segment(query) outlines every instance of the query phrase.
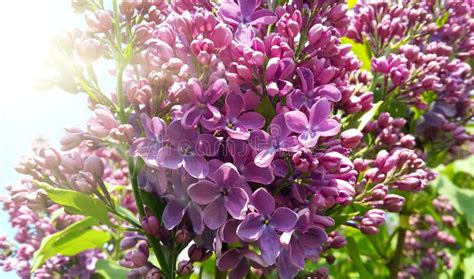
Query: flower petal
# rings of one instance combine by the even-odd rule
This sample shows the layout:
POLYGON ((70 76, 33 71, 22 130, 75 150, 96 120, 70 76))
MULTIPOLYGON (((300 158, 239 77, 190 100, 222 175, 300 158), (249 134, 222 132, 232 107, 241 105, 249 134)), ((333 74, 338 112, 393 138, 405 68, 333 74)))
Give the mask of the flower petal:
POLYGON ((254 162, 256 166, 264 168, 270 166, 276 154, 277 150, 273 148, 271 148, 263 150, 256 155, 254 162))
POLYGON ((255 163, 251 162, 243 167, 241 171, 242 171, 243 176, 245 177, 248 182, 253 182, 262 184, 267 185, 274 181, 274 177, 271 168, 262 168, 255 165, 255 163))
POLYGON ((218 168, 213 176, 214 179, 216 184, 223 188, 238 187, 242 185, 242 181, 241 177, 236 168, 232 163, 224 163, 218 168))
POLYGON ((330 104, 327 99, 323 98, 322 98, 316 102, 311 108, 310 112, 309 123, 311 130, 315 129, 318 125, 329 117, 331 110, 330 104))
POLYGON ((229 118, 237 118, 240 114, 242 111, 244 107, 244 100, 242 96, 236 93, 232 92, 231 92, 226 96, 225 103, 225 108, 226 116, 229 118))
POLYGON ((250 24, 253 25, 263 24, 267 25, 272 24, 276 22, 278 18, 275 13, 267 9, 260 9, 252 14, 250 18, 252 20, 250 24))
POLYGON ((203 205, 208 204, 215 200, 215 199, 221 195, 221 189, 215 184, 210 181, 206 180, 202 180, 195 183, 189 186, 188 190, 188 194, 195 203, 203 205))
POLYGON ((272 265, 275 263, 276 259, 279 255, 281 246, 280 241, 276 232, 268 226, 267 226, 258 241, 258 244, 261 250, 263 259, 268 265, 272 265))
POLYGON ((301 133, 307 130, 309 125, 307 116, 302 112, 300 111, 292 111, 285 113, 284 117, 286 124, 290 130, 294 132, 301 133))
POLYGON ((163 212, 163 222, 166 229, 169 230, 173 229, 175 227, 181 222, 184 215, 186 211, 186 207, 179 201, 174 199, 170 199, 166 206, 163 212))
POLYGON ((274 226, 275 230, 286 232, 291 231, 294 227, 297 221, 298 217, 298 215, 292 210, 286 207, 278 207, 274 212, 272 216, 271 224, 274 226))
POLYGON ((220 142, 217 138, 210 134, 202 134, 198 136, 198 137, 194 148, 197 154, 203 156, 203 155, 208 156, 215 156, 219 150, 220 146, 220 142))
POLYGON ((259 188, 258 190, 254 192, 251 198, 251 202, 254 207, 258 210, 260 214, 266 217, 270 217, 273 212, 275 209, 275 201, 272 195, 264 188, 259 188))
POLYGON ((183 157, 176 149, 169 147, 165 146, 167 147, 162 147, 159 151, 157 155, 156 160, 158 164, 166 168, 173 169, 178 169, 181 165, 183 161, 183 157))
POLYGON ((265 228, 264 221, 263 217, 259 213, 251 212, 246 217, 238 227, 237 230, 237 234, 242 241, 251 242, 258 240, 261 236, 265 228))
POLYGON ((225 197, 225 207, 232 217, 239 220, 244 218, 247 208, 249 200, 249 198, 246 193, 242 188, 235 187, 231 187, 227 195, 225 197))
POLYGON ((225 252, 219 257, 218 258, 216 263, 219 270, 222 271, 227 271, 227 270, 235 268, 240 262, 242 258, 242 255, 238 249, 232 248, 234 249, 230 249, 225 252))
POLYGON ((269 148, 271 143, 270 135, 267 133, 261 130, 254 130, 256 131, 252 131, 248 140, 251 148, 257 151, 260 151, 269 148))
POLYGON ((260 114, 256 112, 245 112, 247 113, 243 113, 238 119, 239 124, 244 126, 248 129, 260 129, 264 126, 265 122, 265 118, 260 114))
POLYGON ((191 106, 185 111, 181 120, 181 123, 184 127, 189 128, 193 127, 198 124, 201 119, 202 114, 202 110, 196 106, 192 105, 194 106, 191 106))
POLYGON ((212 202, 208 205, 207 205, 203 211, 204 222, 209 229, 214 230, 215 230, 221 227, 225 222, 227 218, 227 210, 225 209, 224 198, 218 198, 212 202))
POLYGON ((188 210, 187 212, 192 224, 194 232, 199 235, 203 233, 204 229, 204 224, 202 216, 202 212, 201 208, 197 205, 191 202, 188 206, 188 210))
POLYGON ((319 124, 319 126, 317 130, 319 135, 326 137, 337 135, 340 131, 340 123, 337 121, 333 119, 328 119, 319 124))
POLYGON ((193 156, 185 156, 184 158, 184 162, 183 166, 186 171, 192 176, 196 178, 202 179, 206 177, 209 171, 209 167, 207 162, 204 158, 200 156, 195 155, 193 156))

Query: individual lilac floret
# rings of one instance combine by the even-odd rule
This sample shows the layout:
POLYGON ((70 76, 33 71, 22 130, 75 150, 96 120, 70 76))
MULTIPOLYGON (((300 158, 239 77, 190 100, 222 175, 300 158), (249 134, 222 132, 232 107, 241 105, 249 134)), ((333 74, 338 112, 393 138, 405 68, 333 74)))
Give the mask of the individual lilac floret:
POLYGON ((203 92, 201 85, 198 81, 193 79, 190 82, 192 89, 189 94, 191 101, 188 105, 183 108, 184 113, 181 122, 184 127, 189 128, 193 127, 199 123, 204 124, 214 124, 220 119, 221 115, 218 108, 213 105, 224 93, 227 84, 224 79, 219 79, 212 83, 207 90, 203 92))
POLYGON ((134 156, 140 156, 144 160, 146 164, 152 167, 159 167, 157 160, 158 153, 164 142, 166 138, 166 123, 161 119, 157 117, 150 118, 147 114, 144 113, 140 115, 141 123, 146 137, 137 139, 132 144, 130 153, 134 156))
POLYGON ((301 83, 301 89, 296 89, 289 94, 287 98, 287 103, 290 108, 295 109, 299 109, 303 106, 310 109, 319 98, 325 98, 332 102, 337 102, 341 100, 342 95, 340 91, 335 87, 331 85, 327 84, 319 86, 316 89, 314 86, 314 76, 313 72, 309 69, 305 67, 300 67, 296 70, 301 83))
POLYGON ((258 244, 262 252, 262 257, 267 264, 272 265, 278 256, 281 246, 277 231, 284 232, 292 231, 297 221, 297 214, 289 208, 283 207, 275 208, 275 200, 265 188, 260 188, 251 196, 251 203, 256 210, 255 212, 249 213, 241 224, 237 227, 237 235, 243 240, 249 242, 258 241, 258 244))
POLYGON ((227 211, 234 219, 243 219, 246 211, 249 199, 247 194, 243 188, 243 181, 235 167, 230 163, 225 163, 220 166, 209 179, 213 180, 203 180, 191 185, 188 189, 188 193, 194 203, 203 205, 207 205, 203 211, 204 222, 210 229, 215 230, 222 226, 225 222, 227 218, 227 211))
POLYGON ((226 96, 225 103, 225 116, 221 118, 217 124, 206 127, 210 130, 216 130, 218 129, 225 130, 229 136, 234 139, 247 140, 250 136, 250 130, 262 128, 265 124, 265 120, 263 116, 256 112, 246 112, 242 113, 244 109, 244 98, 236 93, 230 93, 226 96))
POLYGON ((259 152, 254 159, 256 165, 263 168, 270 166, 274 158, 278 151, 297 151, 299 147, 297 136, 290 136, 291 132, 288 128, 285 122, 284 115, 279 113, 273 120, 269 127, 269 134, 261 130, 252 131, 249 139, 249 143, 252 148, 253 149, 259 152))
POLYGON ((220 17, 229 24, 237 27, 235 38, 238 42, 245 43, 249 43, 255 37, 255 33, 254 25, 264 24, 266 25, 275 23, 278 19, 276 14, 267 9, 261 9, 257 10, 261 3, 259 0, 239 0, 237 4, 231 0, 227 0, 223 2, 219 11, 220 17))
POLYGON ((309 118, 302 111, 292 111, 285 113, 284 119, 285 118, 288 128, 292 131, 300 134, 298 137, 299 142, 305 146, 310 148, 316 145, 320 136, 326 137, 333 136, 339 133, 340 129, 340 125, 335 119, 328 119, 331 112, 330 102, 326 98, 322 98, 311 107, 309 118))
POLYGON ((227 149, 229 153, 232 157, 234 163, 245 182, 253 182, 262 184, 267 185, 274 181, 274 176, 271 168, 265 167, 266 168, 259 167, 255 164, 251 149, 248 144, 241 140, 228 139, 227 144, 227 149))
POLYGON ((295 63, 292 58, 286 58, 282 59, 275 57, 269 60, 266 69, 265 73, 266 83, 266 90, 267 94, 273 97, 278 95, 283 96, 287 95, 293 88, 293 84, 287 80, 293 72, 295 68, 295 63))
POLYGON ((174 170, 171 180, 173 187, 172 194, 166 195, 168 202, 163 212, 163 222, 166 229, 171 230, 181 223, 185 213, 187 212, 188 216, 192 223, 193 229, 196 234, 202 234, 204 227, 201 208, 196 204, 192 202, 187 193, 188 186, 195 182, 195 179, 183 172, 182 169, 174 170))
POLYGON ((218 152, 220 144, 216 138, 209 134, 199 134, 197 130, 193 129, 185 129, 182 125, 180 120, 175 120, 168 125, 167 136, 167 145, 160 149, 157 156, 157 162, 162 166, 171 169, 177 169, 182 166, 192 176, 196 178, 205 178, 209 171, 208 163, 203 156, 213 156, 218 152))

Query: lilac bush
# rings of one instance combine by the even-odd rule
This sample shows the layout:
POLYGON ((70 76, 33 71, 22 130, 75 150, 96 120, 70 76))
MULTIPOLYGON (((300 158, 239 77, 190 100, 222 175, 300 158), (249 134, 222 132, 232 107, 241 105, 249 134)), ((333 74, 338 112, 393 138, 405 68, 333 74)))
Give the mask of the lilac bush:
POLYGON ((64 32, 53 41, 55 53, 51 63, 58 75, 45 83, 75 94, 87 94, 92 113, 85 129, 67 128, 59 149, 51 146, 36 147, 32 156, 23 158, 16 170, 28 177, 26 184, 11 188, 3 203, 20 235, 19 247, 0 237, 0 263, 6 271, 15 270, 22 278, 79 277, 122 275, 131 278, 172 278, 189 276, 225 278, 311 278, 342 277, 358 273, 359 277, 418 278, 449 272, 469 274, 464 267, 474 224, 468 205, 473 197, 472 172, 452 165, 473 153, 472 115, 472 78, 474 3, 461 1, 344 1, 340 0, 286 1, 129 0, 123 1, 72 0, 72 8, 85 16, 86 29, 64 32), (104 92, 98 79, 111 76, 115 86, 114 92, 104 92), (455 272, 449 255, 464 244, 455 272), (96 73, 102 63, 114 65, 108 73, 96 73), (34 219, 35 226, 17 222, 18 217, 34 219), (65 213, 55 217, 54 210, 61 210, 65 213), (53 244, 51 238, 65 245, 53 244), (440 230, 445 223, 449 230, 440 230))

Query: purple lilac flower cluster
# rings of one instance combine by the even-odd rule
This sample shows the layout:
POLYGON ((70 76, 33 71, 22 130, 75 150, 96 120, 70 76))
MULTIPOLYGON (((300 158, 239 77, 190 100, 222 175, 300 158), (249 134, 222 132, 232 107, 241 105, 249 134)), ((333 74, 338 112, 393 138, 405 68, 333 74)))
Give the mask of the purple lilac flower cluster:
POLYGON ((435 210, 439 215, 441 220, 437 221, 430 215, 413 215, 410 217, 409 224, 412 229, 408 231, 404 250, 408 260, 403 270, 399 275, 400 278, 421 278, 433 276, 442 265, 447 269, 452 268, 451 257, 445 248, 450 247, 454 248, 459 245, 453 235, 450 234, 449 229, 456 226, 455 218, 456 214, 447 197, 439 197, 433 200, 433 205, 435 210))
POLYGON ((58 255, 50 259, 33 273, 31 273, 31 261, 35 252, 39 249, 41 242, 45 237, 65 228, 71 224, 79 220, 81 216, 65 214, 56 214, 64 209, 55 204, 41 211, 30 202, 26 206, 23 199, 32 199, 36 192, 30 191, 31 185, 29 181, 23 181, 21 185, 6 187, 9 192, 9 196, 0 196, 3 206, 3 210, 8 212, 10 222, 13 228, 17 230, 13 241, 7 240, 5 235, 0 238, 0 265, 4 272, 15 271, 20 278, 54 278, 59 275, 62 278, 89 278, 95 272, 95 264, 97 260, 103 259, 105 255, 99 250, 89 250, 73 257, 67 257, 58 255))
MULTIPOLYGON (((0 251, 1 253, 0 264, 5 272, 15 271, 20 278, 54 278, 58 275, 62 278, 89 278, 94 274, 96 261, 107 257, 101 250, 96 249, 88 250, 72 257, 58 255, 50 259, 32 273, 31 268, 31 261, 35 252, 40 248, 42 240, 47 236, 62 230, 83 218, 78 215, 72 215, 64 212, 64 208, 49 201, 44 190, 38 188, 32 183, 30 178, 25 178, 20 185, 7 186, 8 195, 0 196, 4 211, 8 213, 10 222, 13 228, 17 230, 13 241, 7 240, 5 236, 1 237, 0 251)), ((87 193, 93 188, 93 171, 105 182, 111 185, 126 185, 128 178, 128 169, 123 169, 124 161, 113 151, 101 148, 97 149, 82 145, 71 152, 61 154, 60 152, 49 146, 43 139, 39 138, 33 144, 33 154, 24 157, 16 169, 21 173, 30 175, 34 179, 64 186, 67 181, 71 181, 70 188, 87 193)), ((120 196, 122 206, 136 213, 135 203, 128 191, 120 196)), ((77 129, 67 129, 68 133, 61 141, 65 150, 71 142, 71 130, 78 131, 77 129)))
POLYGON ((376 89, 375 99, 393 98, 396 102, 414 105, 417 109, 415 117, 418 121, 416 131, 424 145, 429 148, 426 152, 448 152, 452 155, 451 160, 466 155, 466 151, 461 147, 466 143, 472 142, 474 136, 465 130, 464 126, 472 116, 473 102, 471 97, 472 85, 472 70, 467 60, 474 54, 472 35, 473 25, 473 4, 469 1, 443 1, 438 5, 432 1, 406 1, 402 4, 395 1, 360 1, 355 7, 351 23, 346 35, 358 42, 367 44, 374 56, 371 62, 371 69, 375 79, 376 89))

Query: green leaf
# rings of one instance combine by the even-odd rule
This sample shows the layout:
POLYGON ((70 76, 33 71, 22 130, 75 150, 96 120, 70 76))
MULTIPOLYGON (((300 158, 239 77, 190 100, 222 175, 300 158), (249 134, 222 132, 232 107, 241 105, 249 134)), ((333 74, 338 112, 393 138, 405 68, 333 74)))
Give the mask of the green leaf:
POLYGON ((358 272, 362 279, 363 278, 372 278, 371 274, 368 272, 361 259, 357 245, 353 237, 347 237, 347 247, 348 253, 351 259, 356 267, 358 272))
POLYGON ((440 28, 446 24, 449 18, 449 13, 447 12, 445 12, 442 17, 438 18, 436 21, 437 27, 440 28))
POLYGON ((95 269, 96 273, 100 274, 104 279, 123 279, 127 278, 128 272, 129 270, 124 268, 116 263, 112 261, 108 260, 98 260, 96 264, 95 269))
POLYGON ((68 211, 74 214, 93 217, 103 222, 108 225, 111 225, 108 215, 108 210, 106 206, 102 201, 98 199, 82 193, 70 190, 52 187, 48 184, 39 182, 35 182, 36 184, 47 192, 49 198, 54 202, 63 206, 68 211))
POLYGON ((264 96, 261 101, 259 105, 257 106, 256 111, 262 115, 265 118, 266 122, 266 128, 271 122, 276 113, 275 110, 268 97, 269 96, 264 96))
POLYGON ((472 176, 474 176, 474 156, 471 156, 467 158, 462 160, 458 160, 454 162, 453 161, 454 172, 461 172, 466 173, 472 176))
POLYGON ((361 68, 365 70, 370 71, 371 65, 371 58, 372 54, 370 48, 367 43, 368 42, 364 42, 364 44, 361 44, 357 43, 351 39, 346 37, 342 37, 341 39, 341 43, 344 44, 348 44, 352 45, 352 50, 361 62, 362 63, 362 67, 361 68))
POLYGON ((377 113, 379 109, 379 108, 383 102, 381 101, 380 101, 373 105, 373 106, 369 111, 365 112, 360 112, 354 115, 352 115, 344 120, 346 122, 344 126, 345 126, 344 129, 347 129, 354 128, 360 131, 362 131, 369 121, 371 121, 373 118, 377 113))
POLYGON ((75 255, 83 251, 90 249, 102 247, 104 243, 110 240, 110 235, 106 232, 89 229, 92 226, 99 224, 98 220, 90 217, 88 217, 71 225, 65 229, 56 233, 43 238, 40 248, 35 252, 32 264, 32 271, 34 271, 50 258, 58 254, 69 256, 75 255))
POLYGON ((439 193, 449 198, 453 206, 459 213, 465 215, 467 223, 470 227, 474 227, 474 190, 468 189, 462 189, 457 187, 446 175, 440 174, 433 184, 439 193))

